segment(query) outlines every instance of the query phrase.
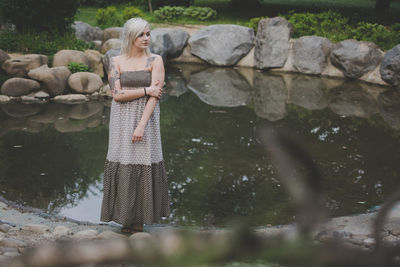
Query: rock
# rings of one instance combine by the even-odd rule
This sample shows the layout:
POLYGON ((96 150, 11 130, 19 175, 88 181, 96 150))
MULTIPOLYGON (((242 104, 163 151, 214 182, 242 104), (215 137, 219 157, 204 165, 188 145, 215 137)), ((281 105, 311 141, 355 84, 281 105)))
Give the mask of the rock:
POLYGON ((96 41, 93 41, 94 46, 95 44, 95 49, 99 51, 100 50, 101 50, 102 41, 98 40, 94 40, 96 41))
POLYGON ((10 247, 15 248, 25 247, 26 245, 26 243, 25 242, 14 238, 10 238, 4 237, 4 234, 2 233, 0 233, 0 246, 10 247))
POLYGON ((119 49, 114 49, 107 51, 107 52, 103 57, 102 59, 104 67, 105 73, 108 73, 109 65, 112 57, 117 56, 119 55, 120 51, 119 49))
POLYGON ((0 50, 0 67, 6 60, 10 59, 10 57, 6 52, 1 49, 0 50))
POLYGON ((246 27, 235 25, 210 25, 199 30, 188 40, 191 47, 191 53, 213 65, 226 66, 231 66, 237 63, 242 58, 247 55, 253 46, 254 38, 254 30, 246 27))
POLYGON ((261 19, 258 25, 258 29, 256 38, 255 51, 255 64, 258 69, 270 68, 283 67, 288 57, 290 45, 289 44, 290 34, 292 29, 292 25, 285 19, 280 17, 276 17, 272 18, 261 19))
POLYGON ((376 100, 369 94, 365 91, 360 86, 357 82, 347 82, 340 86, 335 88, 331 89, 328 94, 329 106, 330 109, 337 114, 345 116, 354 116, 367 118, 374 114, 378 112, 378 105, 376 100))
POLYGON ((43 234, 44 233, 49 232, 49 227, 45 225, 37 224, 26 224, 21 228, 26 231, 30 231, 35 233, 39 233, 43 234))
POLYGON ((320 74, 324 71, 328 64, 328 60, 330 51, 333 44, 326 38, 315 36, 303 36, 298 39, 294 42, 293 51, 293 65, 296 70, 303 73, 312 74, 320 74))
POLYGON ((6 252, 2 255, 9 257, 15 257, 21 255, 19 252, 6 252))
POLYGON ((19 252, 19 249, 14 247, 0 247, 0 255, 1 253, 12 252, 19 252))
POLYGON ((376 44, 369 42, 362 42, 354 40, 345 40, 338 43, 334 44, 332 49, 330 58, 333 65, 334 65, 340 69, 346 77, 351 78, 359 78, 364 74, 375 69, 378 66, 382 59, 383 55, 382 51, 378 48, 376 44))
POLYGON ((132 234, 129 238, 130 241, 136 242, 140 242, 144 241, 146 242, 151 240, 151 238, 152 238, 150 234, 145 232, 140 232, 138 233, 132 234))
POLYGON ((6 104, 10 102, 11 101, 9 97, 4 95, 0 95, 0 104, 6 104))
POLYGON ((189 45, 187 45, 183 50, 180 56, 175 58, 172 58, 168 61, 171 62, 186 63, 190 63, 205 64, 206 62, 195 56, 191 54, 191 49, 189 45))
POLYGON ((66 236, 72 235, 72 232, 68 227, 64 226, 56 226, 53 232, 53 235, 57 237, 66 236))
POLYGON ((90 94, 96 91, 98 91, 103 84, 102 80, 100 76, 94 73, 86 72, 77 72, 69 76, 68 80, 68 84, 70 88, 74 91, 78 93, 81 93, 90 94))
POLYGON ((386 82, 389 84, 398 88, 400 88, 400 44, 398 44, 398 45, 386 52, 386 53, 383 58, 380 69, 381 78, 386 82))
POLYGON ((45 103, 46 101, 47 100, 43 100, 36 98, 32 95, 27 95, 29 96, 21 96, 21 103, 27 104, 40 103, 45 103))
POLYGON ((44 55, 36 54, 26 54, 28 55, 18 56, 20 57, 11 58, 5 61, 2 65, 2 67, 9 75, 17 77, 25 77, 30 70, 33 69, 37 68, 43 65, 48 63, 48 57, 44 55))
POLYGON ((83 230, 78 232, 73 235, 73 239, 81 240, 84 239, 92 239, 97 237, 99 231, 90 229, 88 230, 83 230))
POLYGON ((0 232, 7 233, 12 227, 6 224, 0 224, 0 232))
POLYGON ((114 39, 110 39, 103 43, 101 49, 101 53, 105 53, 110 50, 119 50, 121 48, 122 44, 122 40, 112 38, 114 39))
POLYGON ((7 80, 6 80, 1 87, 1 93, 8 96, 20 96, 29 94, 31 92, 40 88, 40 84, 36 81, 30 79, 20 78, 11 78, 7 80))
POLYGON ((318 110, 323 109, 328 106, 327 88, 325 84, 321 78, 312 76, 304 75, 297 75, 292 78, 288 86, 289 92, 289 101, 297 105, 305 108, 309 110, 318 110))
POLYGON ((89 66, 90 64, 89 60, 84 52, 75 50, 59 50, 54 56, 53 63, 53 67, 64 66, 68 67, 68 64, 72 62, 81 63, 86 65, 89 66))
POLYGON ((262 73, 256 73, 254 81, 254 87, 255 91, 253 96, 254 110, 257 116, 266 119, 270 121, 276 121, 286 117, 287 113, 287 109, 288 91, 282 76, 262 73))
POLYGON ((85 53, 90 63, 89 64, 90 69, 95 73, 99 75, 100 77, 104 77, 104 69, 102 59, 102 54, 99 52, 95 50, 87 50, 83 53, 85 53))
POLYGON ((34 92, 33 95, 35 98, 42 99, 48 99, 50 96, 47 92, 43 91, 37 91, 39 92, 34 92))
POLYGON ((71 24, 71 27, 75 30, 75 34, 76 38, 88 42, 96 40, 102 40, 103 38, 103 31, 98 27, 94 27, 84 22, 80 21, 73 21, 75 22, 71 24))
POLYGON ((372 247, 375 243, 375 239, 373 238, 368 238, 363 241, 363 242, 366 247, 372 247))
POLYGON ((231 68, 209 68, 205 70, 191 75, 190 80, 187 86, 193 92, 204 102, 210 105, 215 106, 233 107, 247 105, 250 101, 250 90, 251 88, 244 77, 235 70, 231 68))
POLYGON ((41 67, 33 69, 28 72, 28 76, 33 79, 38 80, 44 83, 48 92, 49 92, 51 96, 55 96, 63 94, 67 88, 67 82, 68 78, 71 74, 71 71, 66 66, 62 66, 50 68, 46 65, 41 66, 41 67))
POLYGON ((69 117, 72 119, 81 120, 86 119, 94 115, 100 113, 101 115, 104 107, 102 103, 97 101, 94 102, 87 102, 85 103, 72 106, 70 110, 69 111, 69 117))
POLYGON ((5 105, 0 106, 4 113, 5 113, 9 116, 13 117, 14 118, 22 118, 31 116, 36 114, 40 112, 41 108, 39 105, 26 105, 18 103, 9 103, 5 105))
MULTIPOLYGON (((190 36, 189 35, 185 30, 174 28, 164 28, 167 32, 172 42, 172 46, 171 47, 168 51, 168 57, 170 58, 174 58, 180 56, 180 55, 187 44, 190 36)), ((152 34, 152 36, 154 31, 153 29, 152 34)))
POLYGON ((112 98, 113 97, 112 94, 109 84, 106 84, 102 86, 99 91, 100 96, 104 97, 108 97, 112 98))
POLYGON ((178 57, 182 52, 186 45, 189 38, 189 34, 185 31, 181 29, 169 28, 160 28, 152 30, 151 35, 151 41, 150 50, 154 53, 158 54, 162 56, 165 61, 167 57, 170 58, 178 57))
POLYGON ((95 91, 97 92, 92 93, 89 97, 90 100, 99 100, 100 96, 99 92, 95 91))
POLYGON ((77 94, 66 94, 68 95, 63 95, 57 96, 52 100, 57 103, 72 104, 77 104, 84 103, 87 101, 87 97, 85 95, 77 94))
POLYGON ((392 90, 388 90, 388 91, 381 93, 378 97, 378 104, 380 113, 385 122, 391 126, 389 127, 391 127, 397 130, 400 129, 400 92, 398 91, 392 90))
POLYGON ((248 54, 239 61, 236 65, 236 66, 241 67, 253 68, 255 67, 255 63, 254 54, 255 48, 253 47, 248 54))
POLYGON ((103 43, 110 39, 121 39, 122 29, 122 27, 111 27, 103 30, 103 43))
POLYGON ((117 232, 109 231, 104 231, 98 235, 99 238, 104 239, 126 239, 127 237, 121 234, 115 233, 117 232))

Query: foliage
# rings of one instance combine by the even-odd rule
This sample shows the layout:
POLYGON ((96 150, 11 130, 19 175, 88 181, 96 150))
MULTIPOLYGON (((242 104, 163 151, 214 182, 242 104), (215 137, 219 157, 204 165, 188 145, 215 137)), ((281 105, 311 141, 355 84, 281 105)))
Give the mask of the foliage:
POLYGON ((89 65, 88 67, 86 64, 75 62, 70 62, 68 65, 69 70, 73 73, 80 72, 86 72, 90 71, 89 65))
POLYGON ((194 19, 202 21, 213 19, 215 19, 217 15, 216 11, 208 7, 204 7, 192 6, 186 8, 182 6, 165 6, 160 8, 154 12, 154 15, 157 19, 165 21, 169 21, 181 18, 187 18, 194 19))
POLYGON ((105 28, 115 26, 121 26, 123 23, 122 17, 121 15, 117 10, 115 6, 109 6, 106 8, 102 8, 98 9, 96 16, 96 21, 98 25, 102 28, 105 28))
POLYGON ((36 1, 28 0, 1 0, 0 17, 5 21, 16 25, 17 29, 22 31, 31 30, 54 32, 64 32, 69 26, 73 22, 74 16, 79 6, 79 0, 34 0, 36 1))
POLYGON ((356 28, 352 30, 352 37, 357 40, 360 40, 372 42, 376 44, 382 48, 386 50, 391 48, 400 42, 400 36, 399 32, 392 32, 382 25, 369 23, 365 22, 359 22, 356 28))
POLYGON ((258 29, 258 25, 260 21, 261 20, 267 17, 254 17, 256 18, 251 18, 248 24, 248 27, 253 29, 256 33, 258 29))
POLYGON ((58 51, 64 49, 80 50, 83 51, 89 49, 94 49, 95 47, 93 43, 87 43, 81 40, 76 39, 75 35, 72 31, 68 31, 62 34, 58 33, 53 34, 46 32, 20 32, 6 31, 0 33, 0 47, 7 52, 33 53, 49 55, 53 55, 58 51))
POLYGON ((126 7, 123 11, 123 18, 125 22, 131 18, 136 17, 144 17, 144 13, 138 8, 134 7, 126 7))

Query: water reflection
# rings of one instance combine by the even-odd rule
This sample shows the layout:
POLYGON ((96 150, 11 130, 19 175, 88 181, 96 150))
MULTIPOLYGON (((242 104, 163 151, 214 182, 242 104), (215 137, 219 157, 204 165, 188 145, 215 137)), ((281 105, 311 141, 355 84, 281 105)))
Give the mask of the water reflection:
MULTIPOLYGON (((391 91, 373 94, 383 90, 369 85, 311 76, 260 73, 250 69, 208 68, 202 66, 186 65, 167 67, 166 93, 161 100, 162 117, 161 124, 164 153, 170 181, 170 190, 172 202, 172 217, 168 220, 181 224, 223 225, 233 218, 249 218, 253 225, 273 224, 290 222, 294 214, 292 205, 280 183, 269 160, 259 148, 256 132, 261 125, 268 124, 291 133, 311 153, 323 170, 327 205, 334 215, 362 212, 379 203, 396 188, 400 173, 398 150, 400 146, 399 132, 394 129, 400 129, 399 112, 400 93, 391 91)), ((73 105, 51 103, 36 105, 8 104, 1 106, 0 119, 0 181, 1 193, 5 198, 49 211, 62 213, 76 219, 98 221, 100 211, 102 171, 107 147, 109 112, 109 100, 73 105), (93 213, 84 213, 84 209, 90 209, 93 213)))

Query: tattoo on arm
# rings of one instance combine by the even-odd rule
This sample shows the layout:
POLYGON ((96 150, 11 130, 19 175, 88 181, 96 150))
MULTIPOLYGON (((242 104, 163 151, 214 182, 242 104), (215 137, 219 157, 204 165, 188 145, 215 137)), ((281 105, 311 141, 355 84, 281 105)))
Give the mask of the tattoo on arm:
POLYGON ((120 75, 115 63, 113 59, 110 64, 110 66, 108 78, 110 86, 111 91, 115 94, 118 94, 119 92, 118 88, 117 87, 117 82, 120 82, 120 75))
POLYGON ((155 56, 150 56, 152 57, 148 57, 146 62, 146 66, 144 67, 149 68, 150 67, 152 63, 156 58, 155 56))

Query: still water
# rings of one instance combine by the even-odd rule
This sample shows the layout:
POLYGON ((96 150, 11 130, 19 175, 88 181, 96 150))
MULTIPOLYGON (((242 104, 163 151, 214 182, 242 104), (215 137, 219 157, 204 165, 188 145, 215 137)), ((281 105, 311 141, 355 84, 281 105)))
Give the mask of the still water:
MULTIPOLYGON (((292 222, 295 214, 294 205, 285 191, 268 156, 261 149, 257 131, 261 127, 267 125, 287 132, 306 149, 321 168, 326 205, 332 216, 365 212, 382 203, 398 186, 400 179, 400 93, 363 83, 301 75, 261 73, 250 69, 212 68, 202 66, 180 65, 167 67, 166 92, 161 100, 161 128, 164 156, 168 173, 172 214, 162 222, 183 225, 220 226, 245 217, 254 225, 279 224, 292 222)), ((107 150, 110 101, 94 101, 83 104, 73 105, 51 103, 43 104, 9 104, 0 106, 0 195, 9 200, 79 220, 99 222, 102 193, 103 166, 107 150)))

